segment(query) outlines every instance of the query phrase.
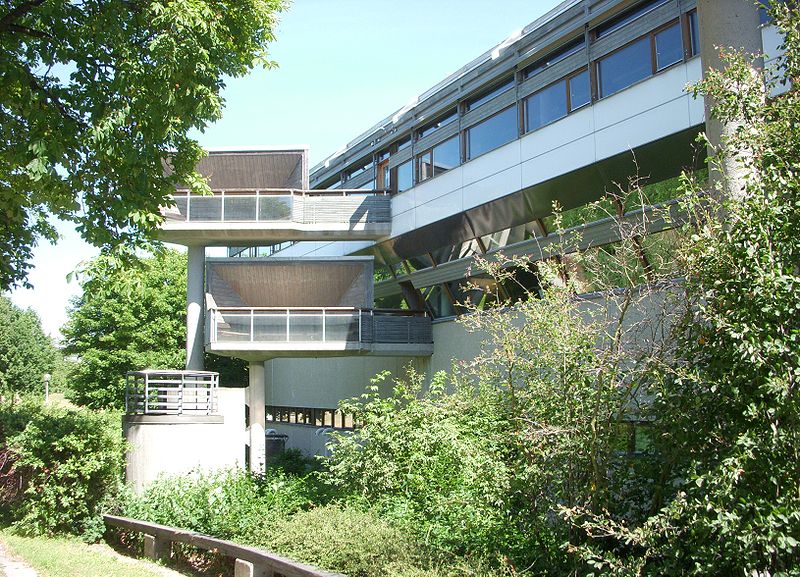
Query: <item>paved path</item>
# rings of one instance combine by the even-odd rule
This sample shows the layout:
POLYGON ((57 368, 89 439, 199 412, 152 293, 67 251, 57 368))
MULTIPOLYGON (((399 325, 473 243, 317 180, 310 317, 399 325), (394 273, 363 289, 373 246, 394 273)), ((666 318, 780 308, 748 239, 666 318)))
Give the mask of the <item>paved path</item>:
POLYGON ((12 557, 4 545, 0 542, 0 577, 38 577, 37 573, 29 566, 23 562, 12 557))

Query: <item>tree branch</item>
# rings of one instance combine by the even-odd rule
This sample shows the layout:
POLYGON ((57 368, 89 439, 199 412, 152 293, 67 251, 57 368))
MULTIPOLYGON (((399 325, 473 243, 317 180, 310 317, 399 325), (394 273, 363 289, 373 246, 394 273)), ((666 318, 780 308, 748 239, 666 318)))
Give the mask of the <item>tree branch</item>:
POLYGON ((22 3, 10 11, 0 19, 0 32, 4 32, 13 31, 12 26, 15 24, 17 20, 31 12, 31 11, 45 2, 45 0, 31 0, 22 3))

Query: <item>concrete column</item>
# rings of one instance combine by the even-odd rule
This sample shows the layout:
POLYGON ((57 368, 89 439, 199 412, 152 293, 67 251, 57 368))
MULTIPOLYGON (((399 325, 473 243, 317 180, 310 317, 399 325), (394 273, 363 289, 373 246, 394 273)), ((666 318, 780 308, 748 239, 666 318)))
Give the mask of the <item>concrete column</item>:
POLYGON ((144 556, 155 561, 164 561, 169 560, 171 549, 171 542, 167 539, 161 537, 144 534, 144 556))
POLYGON ((205 257, 205 246, 188 246, 187 288, 187 310, 186 369, 191 370, 204 370, 204 296, 205 292, 204 281, 205 257))
MULTIPOLYGON (((709 68, 721 69, 724 64, 720 57, 720 48, 732 48, 738 51, 755 54, 762 53, 762 39, 758 11, 753 0, 697 0, 700 35, 700 52, 704 76, 709 68)), ((740 194, 745 175, 739 162, 731 158, 726 158, 718 170, 712 170, 710 176, 711 184, 722 180, 726 194, 740 194)), ((705 101, 706 133, 712 146, 708 154, 714 154, 727 135, 732 134, 739 123, 731 122, 724 125, 710 115, 714 101, 706 96, 705 101)), ((761 74, 757 67, 763 65, 759 60, 753 69, 753 74, 761 74)))
POLYGON ((263 362, 249 362, 249 371, 248 401, 250 422, 249 428, 250 450, 250 469, 254 472, 264 472, 265 466, 265 375, 263 362))

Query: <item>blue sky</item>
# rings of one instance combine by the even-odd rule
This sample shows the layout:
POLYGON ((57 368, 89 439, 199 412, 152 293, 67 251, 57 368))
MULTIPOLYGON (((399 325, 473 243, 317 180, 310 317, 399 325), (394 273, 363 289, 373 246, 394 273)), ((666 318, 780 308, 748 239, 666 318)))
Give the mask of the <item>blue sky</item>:
MULTIPOLYGON (((289 11, 283 14, 269 55, 280 67, 270 71, 257 70, 245 78, 229 80, 224 94, 226 106, 222 120, 196 136, 204 147, 228 147, 270 144, 309 144, 312 166, 436 83, 557 5, 556 0, 295 0, 289 11)), ((35 250, 34 269, 28 277, 35 289, 14 291, 10 298, 21 307, 32 307, 39 313, 46 331, 55 337, 65 320, 69 299, 80 292, 76 282, 67 283, 66 276, 82 261, 97 254, 67 226, 60 226, 62 240, 55 246, 44 244, 35 250)))

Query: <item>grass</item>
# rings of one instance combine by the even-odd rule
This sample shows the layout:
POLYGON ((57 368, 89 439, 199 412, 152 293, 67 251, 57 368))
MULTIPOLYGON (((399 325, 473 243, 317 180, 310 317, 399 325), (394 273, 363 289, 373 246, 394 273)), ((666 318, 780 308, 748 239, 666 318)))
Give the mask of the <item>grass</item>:
POLYGON ((22 559, 39 573, 40 577, 162 577, 179 574, 149 562, 127 558, 119 555, 106 545, 88 545, 76 539, 63 538, 21 537, 4 531, 0 533, 0 539, 10 553, 22 559))

